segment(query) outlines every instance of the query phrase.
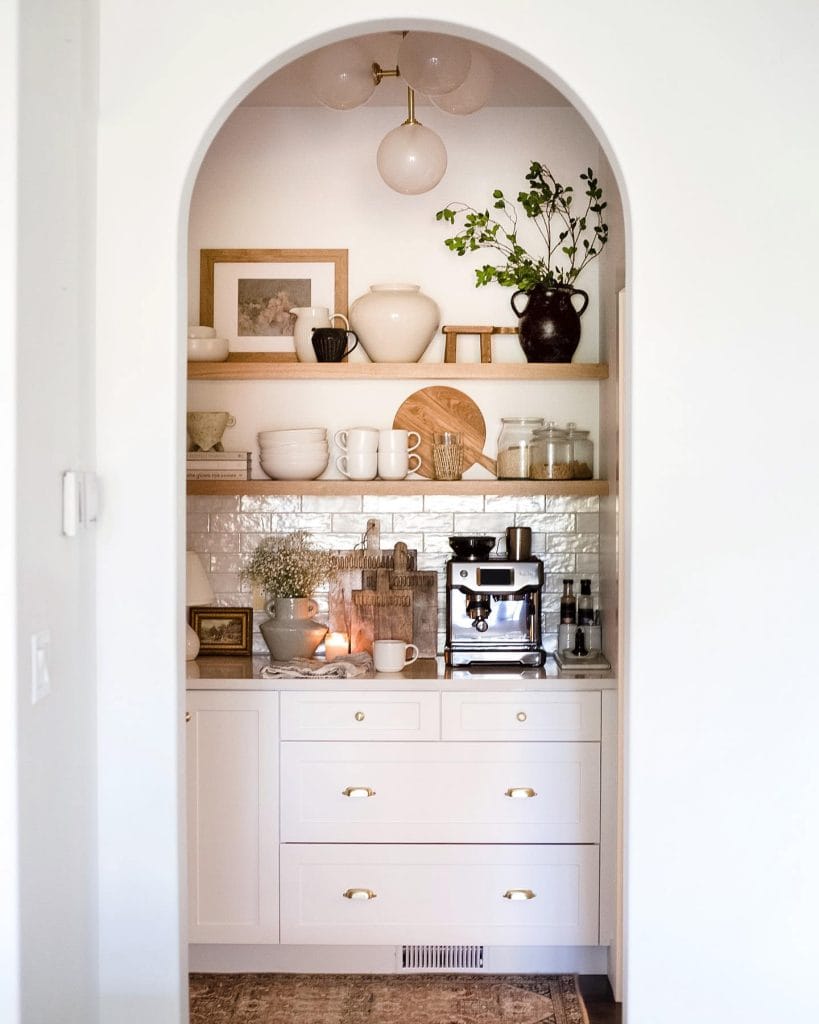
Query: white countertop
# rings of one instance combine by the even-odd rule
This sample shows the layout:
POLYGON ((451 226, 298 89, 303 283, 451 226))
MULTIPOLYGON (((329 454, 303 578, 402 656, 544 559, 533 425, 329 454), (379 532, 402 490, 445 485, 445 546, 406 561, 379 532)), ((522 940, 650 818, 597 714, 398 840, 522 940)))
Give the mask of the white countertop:
POLYGON ((510 666, 446 669, 442 659, 420 659, 400 673, 378 673, 370 678, 340 678, 328 679, 304 677, 271 679, 260 677, 261 669, 270 663, 268 657, 260 656, 252 658, 209 656, 187 662, 187 690, 226 690, 281 691, 290 690, 335 692, 340 690, 439 691, 471 690, 480 692, 515 691, 566 691, 616 689, 617 683, 612 673, 588 673, 560 671, 553 659, 548 658, 544 668, 527 668, 510 666))

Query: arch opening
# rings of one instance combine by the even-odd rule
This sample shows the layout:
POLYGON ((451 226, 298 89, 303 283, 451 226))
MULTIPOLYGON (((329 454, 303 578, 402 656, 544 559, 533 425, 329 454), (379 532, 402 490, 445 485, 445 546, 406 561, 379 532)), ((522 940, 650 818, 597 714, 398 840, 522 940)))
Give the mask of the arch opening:
MULTIPOLYGON (((434 222, 434 211, 455 198, 484 205, 496 185, 513 194, 516 173, 519 188, 529 159, 543 159, 551 144, 562 150, 558 165, 580 172, 595 147, 598 159, 589 166, 605 166, 603 182, 618 225, 606 256, 597 262, 591 311, 596 318, 582 359, 609 364, 611 375, 594 412, 582 397, 579 409, 593 418, 600 472, 620 481, 620 497, 628 477, 620 415, 626 406, 620 393, 627 350, 616 297, 625 286, 629 254, 627 193, 613 145, 585 102, 538 57, 466 25, 394 18, 348 26, 304 41, 253 72, 216 115, 192 163, 182 202, 179 260, 193 283, 199 274, 198 250, 210 248, 349 249, 350 256, 349 300, 364 292, 378 270, 397 280, 420 280, 424 292, 434 291, 442 280, 451 286, 441 302, 443 321, 497 322, 510 314, 488 288, 472 292, 471 267, 462 266, 442 247, 444 234, 434 222), (514 156, 475 142, 482 133, 496 139, 502 118, 486 111, 458 123, 423 105, 420 113, 434 121, 452 154, 463 160, 428 197, 411 198, 376 194, 375 150, 386 123, 397 123, 394 109, 386 102, 352 113, 261 102, 266 88, 271 89, 312 51, 336 41, 396 31, 402 27, 455 33, 509 60, 551 87, 565 100, 565 105, 541 108, 544 146, 519 146, 514 156), (328 163, 344 187, 319 191, 328 163), (237 174, 243 175, 243 196, 225 186, 237 174), (265 182, 277 198, 262 204, 265 182), (353 167, 343 167, 344 151, 354 154, 353 167), (213 201, 216 195, 232 197, 218 206, 213 201), (398 235, 399 245, 389 246, 389 235, 398 235), (615 431, 614 439, 602 440, 605 430, 615 431), (368 245, 377 258, 364 258, 368 245), (312 217, 303 212, 318 207, 312 217)), ((622 767, 625 694, 623 635, 626 601, 622 570, 624 527, 615 489, 591 514, 572 509, 573 516, 598 514, 598 570, 556 569, 554 573, 588 571, 596 578, 596 594, 612 612, 610 650, 619 669, 620 763, 622 767)), ((336 534, 334 513, 322 511, 285 512, 274 502, 257 514, 261 533, 303 525, 336 534)), ((252 449, 254 432, 279 424, 265 421, 260 404, 249 406, 247 423, 234 437, 237 447, 252 449)), ((315 413, 304 404, 310 390, 305 386, 282 411, 289 425, 304 426, 315 413)), ((191 409, 213 405, 213 386, 193 384, 188 394, 191 409)), ((535 116, 522 104, 505 117, 515 137, 535 116)), ((182 297, 189 323, 199 322, 198 290, 194 285, 182 297)), ((241 402, 237 385, 223 385, 217 393, 225 408, 241 402)), ((537 400, 524 387, 510 402, 516 411, 537 400)), ((214 575, 236 576, 226 559, 210 566, 214 575)), ((572 405, 557 398, 554 418, 565 418, 572 405)), ((241 589, 217 591, 217 597, 234 604, 241 589)), ((339 425, 348 425, 349 403, 338 410, 339 425)), ((387 414, 398 392, 389 390, 382 413, 387 414)), ((321 393, 322 411, 332 409, 332 399, 321 393)), ((337 515, 366 517, 363 508, 337 515)), ((618 880, 623 869, 612 863, 611 870, 618 880)), ((489 404, 496 419, 502 410, 489 404)))

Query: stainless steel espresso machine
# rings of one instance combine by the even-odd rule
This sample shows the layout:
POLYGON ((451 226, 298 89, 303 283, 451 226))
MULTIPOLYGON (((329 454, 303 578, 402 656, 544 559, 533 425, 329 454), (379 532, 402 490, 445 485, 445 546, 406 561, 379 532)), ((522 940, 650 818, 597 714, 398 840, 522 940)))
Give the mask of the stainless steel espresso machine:
POLYGON ((454 555, 447 563, 445 662, 452 667, 474 664, 518 664, 528 666, 542 666, 545 658, 541 645, 541 594, 543 582, 543 564, 538 558, 521 557, 523 552, 506 543, 513 557, 489 558, 496 538, 471 536, 449 538, 454 555))

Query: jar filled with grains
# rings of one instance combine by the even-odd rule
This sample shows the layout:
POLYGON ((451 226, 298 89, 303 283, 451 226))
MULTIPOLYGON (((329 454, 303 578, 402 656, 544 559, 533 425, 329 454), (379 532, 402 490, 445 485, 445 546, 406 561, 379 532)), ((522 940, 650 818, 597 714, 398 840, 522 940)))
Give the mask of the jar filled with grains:
POLYGON ((573 480, 572 447, 566 430, 560 428, 551 420, 545 427, 534 432, 531 448, 531 466, 530 475, 531 479, 554 480, 573 480))
POLYGON ((572 445, 572 456, 573 478, 578 479, 592 479, 594 467, 594 445, 589 437, 590 431, 578 429, 576 423, 568 422, 567 427, 568 437, 572 445))
POLYGON ((499 479, 528 479, 530 475, 530 448, 535 430, 544 426, 543 417, 508 417, 501 420, 502 425, 497 444, 497 475, 499 479))

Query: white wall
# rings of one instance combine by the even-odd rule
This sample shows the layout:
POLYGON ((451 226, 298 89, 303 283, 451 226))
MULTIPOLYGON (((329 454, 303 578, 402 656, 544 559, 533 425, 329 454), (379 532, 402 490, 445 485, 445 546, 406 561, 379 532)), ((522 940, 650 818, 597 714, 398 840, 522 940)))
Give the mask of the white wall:
MULTIPOLYGON (((0 6, 0 201, 0 359, 7 372, 0 374, 0 431, 7 444, 6 473, 9 481, 14 480, 16 469, 16 327, 17 299, 16 290, 18 115, 18 4, 6 3, 0 6)), ((0 1019, 17 1024, 20 1012, 19 861, 18 857, 17 726, 17 686, 0 686, 0 820, 6 824, 0 831, 0 1009, 0 1019)), ((17 619, 15 611, 17 511, 15 489, 11 486, 0 488, 0 679, 15 680, 17 676, 17 619)))
MULTIPOLYGON (((17 525, 3 521, 4 540, 10 528, 16 549, 16 565, 12 570, 13 612, 3 613, 3 655, 14 658, 6 679, 16 698, 18 814, 4 821, 3 835, 17 842, 20 905, 18 974, 10 962, 6 978, 18 980, 20 1020, 89 1023, 97 1019, 96 702, 94 654, 93 533, 71 540, 61 535, 61 475, 64 470, 93 468, 93 215, 95 43, 92 7, 78 0, 58 4, 19 4, 19 111, 17 157, 16 281, 14 294, 9 297, 17 362, 4 363, 4 374, 16 377, 15 421, 3 434, 16 462, 17 525), (32 706, 30 637, 41 629, 50 631, 50 694, 32 706), (5 625, 13 624, 17 635, 5 638, 5 625)), ((3 1020, 18 1019, 12 1007, 3 1020)))
MULTIPOLYGON (((778 644, 774 664, 766 641, 793 634, 792 594, 804 593, 817 577, 816 507, 805 444, 816 436, 813 246, 819 212, 792 183, 816 180, 818 156, 811 135, 816 91, 816 5, 798 0, 759 3, 739 20, 730 0, 693 0, 687 6, 593 1, 566 15, 551 3, 510 7, 471 0, 450 0, 447 18, 571 85, 582 107, 604 130, 628 197, 631 303, 629 498, 630 668, 628 738, 627 992, 629 1024, 653 1024, 662 1005, 663 1023, 810 1018, 816 998, 809 984, 817 899, 817 688, 798 645, 778 644), (782 447, 772 426, 787 422, 790 444, 782 447)), ((296 55, 339 32, 344 15, 319 3, 290 9, 257 0, 216 3, 102 0, 99 216, 99 455, 111 504, 100 536, 101 920, 105 1020, 171 1022, 179 1013, 177 807, 180 642, 181 517, 182 361, 178 343, 186 316, 185 216, 194 163, 237 94, 259 80, 266 62, 296 55), (135 625, 145 622, 150 610, 150 643, 134 644, 135 625)), ((397 0, 361 0, 355 16, 375 28, 413 27, 397 0)), ((416 18, 436 18, 440 3, 415 0, 416 18)))
MULTIPOLYGON (((209 149, 198 177, 191 206, 189 265, 189 317, 198 323, 199 249, 204 248, 345 248, 349 250, 349 300, 353 301, 374 283, 397 280, 416 283, 440 305, 443 323, 515 325, 518 321, 509 304, 513 290, 491 286, 475 287, 474 268, 496 260, 489 249, 458 258, 443 243, 456 229, 435 220, 435 212, 452 201, 463 201, 481 210, 492 206, 492 189, 500 186, 511 200, 526 186, 525 176, 533 158, 546 163, 563 183, 573 185, 582 198, 580 172, 601 165, 598 142, 573 108, 487 108, 467 117, 452 116, 428 106, 418 116, 444 139, 448 155, 447 173, 437 187, 420 196, 403 196, 386 187, 377 172, 375 156, 379 141, 406 116, 401 107, 365 107, 343 112, 319 108, 239 108, 232 114, 209 149)), ((596 361, 598 345, 598 263, 592 263, 577 284, 591 295, 576 361, 596 361)), ((539 254, 542 240, 521 215, 519 238, 539 254)), ((509 339, 507 358, 525 359, 516 340, 509 339)), ((428 355, 443 358, 443 339, 439 334, 428 355)))

